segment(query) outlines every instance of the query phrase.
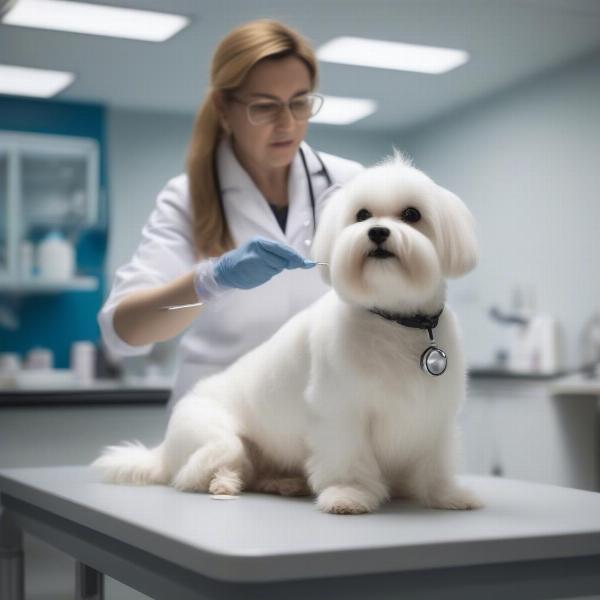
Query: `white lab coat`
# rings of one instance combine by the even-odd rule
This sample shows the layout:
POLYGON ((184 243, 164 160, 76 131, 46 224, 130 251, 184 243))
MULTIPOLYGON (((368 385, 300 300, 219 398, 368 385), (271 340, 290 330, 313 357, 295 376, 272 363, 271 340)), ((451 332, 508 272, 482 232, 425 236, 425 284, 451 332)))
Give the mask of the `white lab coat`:
MULTIPOLYGON (((169 404, 169 408, 199 379, 223 369, 240 356, 267 339, 288 319, 322 295, 327 289, 316 268, 284 270, 263 285, 250 289, 235 289, 204 304, 198 316, 181 338, 177 355, 177 373, 169 404)), ((117 269, 110 294, 98 315, 98 319, 104 342, 111 354, 118 356, 136 356, 148 354, 154 345, 132 346, 119 338, 112 325, 114 311, 119 301, 130 292, 163 284, 192 271, 196 262, 192 241, 190 204, 187 177, 183 174, 171 179, 157 197, 156 206, 142 231, 142 239, 131 260, 117 269)), ((267 201, 235 157, 229 139, 224 138, 217 149, 217 163, 225 214, 235 245, 240 246, 257 234, 290 246, 303 256, 308 257, 313 234, 313 226, 309 192, 304 169, 299 152, 293 159, 289 175, 289 205, 285 234, 281 229, 267 201)), ((329 188, 321 166, 310 147, 302 142, 315 196, 317 221, 324 204, 335 186, 345 183, 364 168, 360 163, 325 153, 319 153, 335 185, 329 188)))

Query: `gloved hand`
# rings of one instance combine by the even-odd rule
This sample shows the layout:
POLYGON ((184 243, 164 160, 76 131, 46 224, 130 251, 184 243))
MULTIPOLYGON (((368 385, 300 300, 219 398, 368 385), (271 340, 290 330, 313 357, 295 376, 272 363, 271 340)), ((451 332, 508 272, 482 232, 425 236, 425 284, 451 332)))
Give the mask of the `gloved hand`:
POLYGON ((219 295, 228 289, 235 288, 249 289, 263 284, 284 269, 309 268, 316 266, 315 262, 304 258, 290 247, 268 239, 256 236, 241 246, 228 252, 217 258, 212 258, 198 264, 194 278, 194 286, 200 299, 206 300, 219 295))
POLYGON ((221 256, 214 266, 214 277, 216 282, 223 287, 228 287, 248 289, 262 284, 284 269, 309 268, 316 264, 312 261, 306 260, 289 247, 268 239, 259 237, 255 237, 239 248, 230 251, 221 256))

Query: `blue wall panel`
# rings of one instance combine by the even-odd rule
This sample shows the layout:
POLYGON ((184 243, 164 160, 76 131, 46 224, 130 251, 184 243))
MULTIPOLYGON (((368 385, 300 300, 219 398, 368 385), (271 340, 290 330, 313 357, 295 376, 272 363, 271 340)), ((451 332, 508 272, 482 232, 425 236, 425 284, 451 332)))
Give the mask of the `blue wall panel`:
POLYGON ((99 177, 100 181, 99 200, 99 222, 97 227, 83 231, 76 248, 78 274, 98 277, 99 287, 94 291, 73 291, 49 294, 21 295, 0 292, 0 304, 15 310, 19 320, 19 327, 16 331, 0 328, 0 351, 18 351, 22 356, 34 346, 50 348, 54 353, 55 366, 59 368, 69 367, 69 352, 72 341, 87 340, 98 343, 100 339, 96 316, 104 297, 104 266, 106 251, 108 212, 105 129, 105 109, 102 105, 76 103, 5 96, 0 96, 0 130, 52 134, 92 138, 98 141, 100 153, 99 177))

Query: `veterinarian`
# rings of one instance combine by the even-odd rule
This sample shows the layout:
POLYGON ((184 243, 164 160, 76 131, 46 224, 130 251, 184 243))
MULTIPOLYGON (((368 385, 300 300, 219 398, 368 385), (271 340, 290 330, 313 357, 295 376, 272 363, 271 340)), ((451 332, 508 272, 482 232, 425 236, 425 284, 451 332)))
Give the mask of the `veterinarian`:
POLYGON ((149 354, 156 342, 168 340, 185 331, 178 346, 177 374, 168 409, 199 379, 219 371, 272 335, 287 320, 328 290, 308 254, 320 213, 331 191, 364 168, 359 163, 314 150, 304 141, 309 119, 320 109, 323 98, 314 93, 318 79, 317 59, 309 44, 298 32, 275 20, 261 19, 238 26, 221 41, 212 58, 210 89, 198 111, 188 152, 186 173, 172 178, 158 194, 156 205, 142 231, 142 238, 131 260, 116 271, 112 289, 98 317, 104 343, 114 356, 137 356, 149 354), (160 307, 197 303, 203 305, 179 310, 164 310, 160 307))

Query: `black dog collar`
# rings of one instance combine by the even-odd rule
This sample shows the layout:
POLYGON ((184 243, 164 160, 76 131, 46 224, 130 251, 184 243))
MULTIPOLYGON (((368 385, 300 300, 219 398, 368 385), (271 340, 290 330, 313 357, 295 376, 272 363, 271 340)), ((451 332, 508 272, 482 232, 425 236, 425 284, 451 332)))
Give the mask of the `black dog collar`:
POLYGON ((432 330, 438 325, 439 318, 443 311, 444 307, 435 315, 430 316, 417 313, 417 314, 410 316, 403 315, 399 313, 391 313, 378 308, 368 309, 372 312, 379 315, 388 320, 393 321, 408 327, 428 330, 430 339, 433 340, 432 330))
POLYGON ((445 372, 447 365, 447 354, 436 346, 433 334, 433 330, 438 324, 439 318, 443 311, 444 306, 436 315, 427 316, 418 313, 411 316, 403 315, 399 313, 392 313, 376 308, 368 309, 373 313, 407 327, 422 329, 428 331, 430 341, 430 345, 421 356, 420 363, 422 370, 431 375, 438 376, 445 372))

